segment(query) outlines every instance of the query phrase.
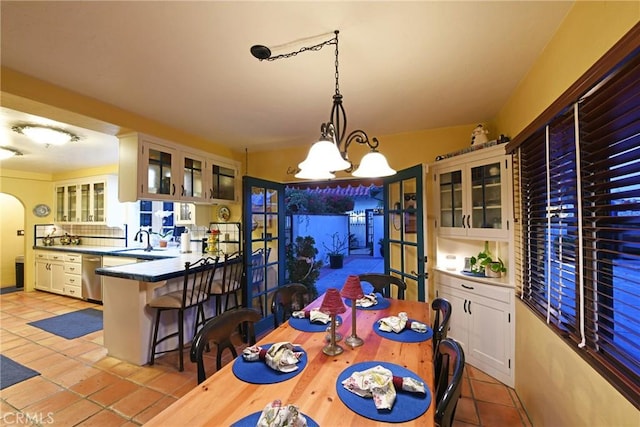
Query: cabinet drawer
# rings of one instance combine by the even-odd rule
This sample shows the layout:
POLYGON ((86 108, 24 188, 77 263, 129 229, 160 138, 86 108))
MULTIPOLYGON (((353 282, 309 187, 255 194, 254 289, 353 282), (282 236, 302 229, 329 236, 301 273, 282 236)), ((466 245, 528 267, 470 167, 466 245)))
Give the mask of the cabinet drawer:
POLYGON ((49 252, 35 251, 35 258, 41 260, 48 260, 49 258, 49 252))
POLYGON ((494 285, 484 284, 482 283, 442 274, 438 272, 436 275, 436 281, 439 285, 449 287, 447 288, 460 290, 471 294, 480 296, 506 303, 510 303, 513 292, 513 289, 494 285))
POLYGON ((64 261, 64 254, 60 253, 50 253, 48 257, 49 260, 56 261, 64 261))
POLYGON ((76 263, 80 264, 82 259, 82 256, 79 254, 66 254, 65 257, 65 261, 69 263, 76 263))
POLYGON ((82 294, 81 287, 79 286, 73 286, 65 284, 63 291, 65 295, 66 295, 77 298, 82 298, 82 294))
POLYGON ((69 273, 65 274, 65 285, 76 286, 80 287, 81 285, 81 275, 79 274, 67 274, 69 273))
POLYGON ((77 263, 65 263, 64 265, 64 269, 65 273, 81 275, 81 264, 77 263))

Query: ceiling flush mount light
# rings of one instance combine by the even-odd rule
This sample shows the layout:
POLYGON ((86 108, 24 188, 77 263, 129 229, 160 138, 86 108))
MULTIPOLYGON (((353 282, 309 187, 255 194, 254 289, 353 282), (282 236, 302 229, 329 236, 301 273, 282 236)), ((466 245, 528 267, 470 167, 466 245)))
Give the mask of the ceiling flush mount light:
POLYGON ((10 158, 14 156, 21 156, 24 154, 23 153, 15 149, 8 147, 0 147, 0 160, 4 160, 10 158))
POLYGON ((338 32, 336 29, 334 38, 312 46, 304 47, 297 51, 271 57, 271 49, 261 45, 255 45, 250 49, 253 56, 260 60, 272 61, 277 59, 288 58, 306 51, 316 51, 327 45, 335 45, 335 92, 329 122, 321 124, 321 136, 318 142, 313 144, 305 160, 298 165, 299 171, 295 174, 295 178, 308 179, 330 179, 335 178, 334 172, 344 170, 351 172, 354 167, 347 154, 349 146, 353 143, 367 145, 370 150, 362 159, 358 168, 351 173, 356 177, 373 178, 393 175, 397 172, 390 167, 385 157, 378 151, 379 141, 374 136, 371 140, 363 130, 355 130, 346 135, 347 116, 342 103, 342 96, 339 90, 339 67, 338 32))
POLYGON ((12 130, 26 136, 35 142, 45 145, 63 145, 70 142, 77 142, 80 138, 78 135, 63 129, 51 126, 32 124, 20 124, 12 127, 12 130))

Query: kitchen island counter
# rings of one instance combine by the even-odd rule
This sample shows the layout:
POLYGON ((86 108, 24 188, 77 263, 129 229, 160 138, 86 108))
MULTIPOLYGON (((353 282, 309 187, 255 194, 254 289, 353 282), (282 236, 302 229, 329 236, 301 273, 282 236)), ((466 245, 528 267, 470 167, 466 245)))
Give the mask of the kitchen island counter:
MULTIPOLYGON (((148 302, 161 294, 180 289, 182 285, 186 262, 194 262, 210 254, 193 253, 181 254, 177 251, 172 258, 161 259, 96 269, 97 274, 103 275, 103 331, 104 343, 109 355, 134 364, 141 365, 148 363, 155 310, 148 307, 148 302)), ((176 313, 168 313, 161 318, 159 333, 162 337, 169 332, 177 330, 177 316, 172 316, 176 313)), ((193 335, 193 317, 190 313, 185 316, 184 323, 185 339, 193 335)), ((172 339, 166 341, 162 350, 168 350, 176 347, 176 342, 172 339)), ((213 315, 213 306, 206 306, 204 314, 208 317, 213 315)), ((222 271, 219 263, 217 275, 222 271)))

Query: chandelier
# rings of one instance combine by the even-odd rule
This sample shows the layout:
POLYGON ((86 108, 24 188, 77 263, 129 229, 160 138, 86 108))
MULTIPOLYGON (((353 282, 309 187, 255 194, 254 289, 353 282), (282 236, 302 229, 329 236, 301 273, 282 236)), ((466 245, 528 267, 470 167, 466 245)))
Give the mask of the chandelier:
POLYGON ((354 130, 347 135, 347 117, 342 101, 343 97, 339 89, 339 60, 338 37, 339 31, 335 30, 333 38, 315 45, 301 48, 300 50, 271 57, 271 51, 267 46, 255 45, 250 49, 253 56, 260 60, 270 61, 295 56, 299 53, 307 51, 316 51, 327 45, 335 45, 335 92, 329 121, 321 124, 321 135, 318 141, 312 145, 305 160, 298 164, 299 171, 295 174, 295 178, 306 179, 330 179, 335 178, 334 172, 344 170, 357 177, 371 178, 389 176, 397 172, 389 166, 385 156, 378 151, 379 141, 374 137, 370 139, 363 130, 354 130), (349 160, 348 151, 350 144, 355 143, 365 145, 371 150, 362 158, 360 163, 354 171, 354 164, 349 160))

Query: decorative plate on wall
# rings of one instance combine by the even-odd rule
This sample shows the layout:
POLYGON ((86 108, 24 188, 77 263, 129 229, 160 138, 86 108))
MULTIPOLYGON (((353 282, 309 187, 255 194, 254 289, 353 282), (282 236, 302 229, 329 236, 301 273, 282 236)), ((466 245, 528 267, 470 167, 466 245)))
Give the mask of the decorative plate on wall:
POLYGON ((50 207, 48 205, 44 204, 37 204, 33 209, 33 214, 39 217, 44 217, 48 216, 51 211, 50 207))
POLYGON ((228 221, 230 218, 230 209, 226 206, 222 205, 224 206, 220 206, 218 210, 218 218, 223 221, 228 221))

